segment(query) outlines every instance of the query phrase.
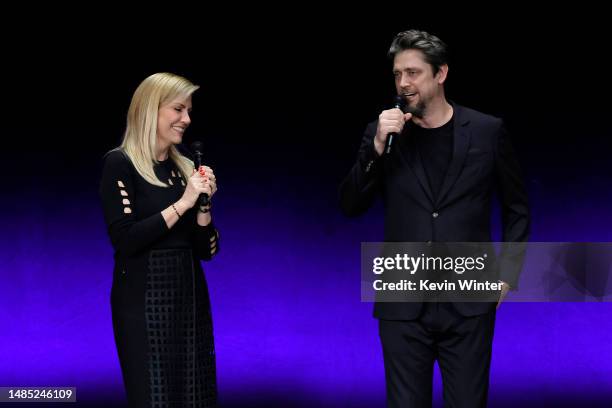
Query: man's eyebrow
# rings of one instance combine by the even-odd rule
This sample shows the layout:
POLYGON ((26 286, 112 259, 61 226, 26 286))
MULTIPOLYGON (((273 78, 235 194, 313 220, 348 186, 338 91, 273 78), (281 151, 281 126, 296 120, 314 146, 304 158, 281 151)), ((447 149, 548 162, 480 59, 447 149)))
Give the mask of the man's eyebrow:
POLYGON ((423 68, 416 67, 412 67, 408 66, 410 67, 406 67, 399 69, 401 68, 393 68, 393 72, 413 71, 421 71, 422 69, 423 68))

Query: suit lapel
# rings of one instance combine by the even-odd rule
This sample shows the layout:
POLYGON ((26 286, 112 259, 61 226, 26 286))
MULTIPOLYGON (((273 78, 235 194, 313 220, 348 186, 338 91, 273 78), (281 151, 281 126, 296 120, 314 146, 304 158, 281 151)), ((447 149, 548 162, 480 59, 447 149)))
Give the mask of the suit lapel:
POLYGON ((470 143, 470 132, 468 127, 469 119, 465 118, 461 108, 453 104, 455 119, 453 141, 453 154, 441 188, 436 201, 436 208, 440 208, 444 200, 460 174, 463 166, 470 143))

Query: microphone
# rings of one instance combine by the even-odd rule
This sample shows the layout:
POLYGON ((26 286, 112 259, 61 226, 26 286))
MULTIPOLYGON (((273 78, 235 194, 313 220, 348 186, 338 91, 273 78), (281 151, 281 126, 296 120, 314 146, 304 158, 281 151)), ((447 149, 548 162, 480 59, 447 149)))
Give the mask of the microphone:
MULTIPOLYGON (((384 154, 388 155, 391 151, 391 149, 394 138, 398 136, 398 134, 394 132, 392 132, 388 134, 386 141, 384 152, 384 154)), ((395 108, 402 110, 406 103, 405 98, 403 95, 397 95, 395 98, 395 108)))
MULTIPOLYGON (((194 157, 194 166, 196 171, 199 171, 200 166, 202 166, 202 142, 196 141, 192 143, 191 147, 194 157)), ((198 206, 207 206, 209 203, 209 195, 206 193, 201 193, 198 199, 198 206)))

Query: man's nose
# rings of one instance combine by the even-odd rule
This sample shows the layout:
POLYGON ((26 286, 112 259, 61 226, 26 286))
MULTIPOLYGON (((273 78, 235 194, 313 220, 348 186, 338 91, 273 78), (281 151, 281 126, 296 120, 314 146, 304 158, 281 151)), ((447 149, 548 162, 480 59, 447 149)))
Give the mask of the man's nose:
POLYGON ((409 88, 410 86, 409 76, 407 74, 403 73, 402 74, 400 80, 400 87, 404 89, 409 88))

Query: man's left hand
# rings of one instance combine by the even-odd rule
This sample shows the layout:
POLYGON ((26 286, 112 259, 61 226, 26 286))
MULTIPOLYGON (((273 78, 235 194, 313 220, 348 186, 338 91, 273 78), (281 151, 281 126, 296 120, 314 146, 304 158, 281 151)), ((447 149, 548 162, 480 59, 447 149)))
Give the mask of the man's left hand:
POLYGON ((496 309, 498 309, 503 301, 507 294, 510 289, 510 285, 505 282, 501 281, 499 282, 503 285, 502 286, 500 297, 496 307, 496 309))

